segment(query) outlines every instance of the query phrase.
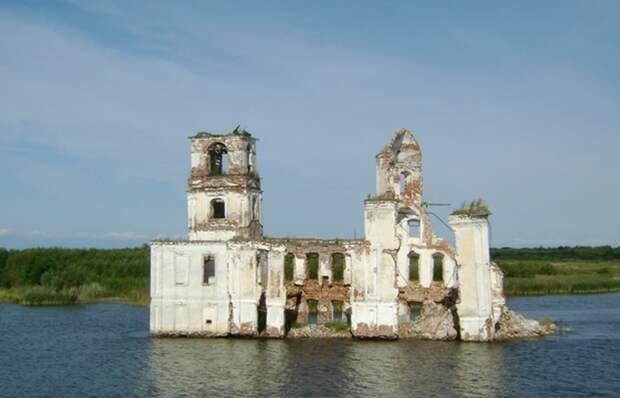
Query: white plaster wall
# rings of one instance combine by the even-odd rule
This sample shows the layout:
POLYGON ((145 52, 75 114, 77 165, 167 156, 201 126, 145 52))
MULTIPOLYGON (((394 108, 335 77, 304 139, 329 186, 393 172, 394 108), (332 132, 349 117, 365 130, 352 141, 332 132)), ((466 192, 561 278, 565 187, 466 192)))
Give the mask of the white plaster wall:
POLYGON ((331 257, 331 255, 319 254, 319 283, 322 283, 323 277, 327 277, 330 284, 332 281, 331 257))
POLYGON ((251 220, 251 202, 246 194, 222 190, 220 191, 198 192, 190 192, 187 194, 190 225, 208 222, 212 219, 211 204, 211 200, 216 199, 224 200, 225 205, 225 218, 229 220, 233 220, 238 222, 240 226, 247 226, 251 220))
POLYGON ((458 286, 458 276, 456 262, 454 258, 445 252, 443 262, 443 277, 444 285, 449 288, 454 288, 458 286))
POLYGON ((297 285, 303 285, 306 275, 305 263, 305 259, 306 258, 302 257, 295 256, 294 261, 294 283, 297 285))
POLYGON ((228 249, 225 242, 193 242, 188 241, 176 243, 153 243, 151 247, 151 315, 150 326, 152 334, 200 334, 223 335, 231 332, 229 319, 232 315, 233 326, 251 332, 257 329, 257 305, 262 291, 257 279, 256 249, 251 247, 228 249), (205 256, 213 256, 215 260, 215 282, 203 284, 203 260, 205 256))
POLYGON ((370 301, 368 302, 355 302, 351 303, 352 310, 351 319, 351 327, 353 335, 359 335, 364 332, 363 327, 365 326, 372 330, 380 328, 389 332, 384 337, 390 337, 396 335, 398 330, 398 306, 396 302, 384 302, 370 301))
POLYGON ((370 241, 373 246, 380 246, 386 249, 398 249, 399 243, 395 235, 397 202, 393 201, 367 201, 365 204, 365 236, 366 240, 370 241))
POLYGON ((151 310, 150 329, 153 334, 169 333, 180 334, 199 333, 226 334, 228 330, 228 313, 226 247, 224 243, 213 242, 201 245, 153 243, 151 247, 151 310), (215 281, 211 284, 203 284, 203 258, 208 255, 215 257, 215 281))
POLYGON ((462 340, 479 341, 490 340, 494 338, 493 305, 491 286, 490 261, 488 233, 488 222, 486 218, 473 218, 462 216, 451 216, 449 221, 455 232, 457 256, 459 267, 458 271, 459 283, 459 300, 457 304, 457 311, 460 319, 461 335, 462 340))
POLYGON ((345 255, 345 263, 344 268, 343 283, 346 285, 351 285, 352 281, 352 253, 348 251, 345 255))
POLYGON ((421 286, 427 288, 431 287, 433 279, 433 270, 434 266, 433 257, 434 250, 426 249, 417 249, 419 254, 419 267, 418 265, 419 278, 421 286))
POLYGON ((268 256, 269 270, 269 276, 266 294, 267 316, 266 325, 267 333, 273 336, 284 335, 285 331, 285 314, 286 292, 284 285, 284 259, 286 252, 286 247, 281 247, 270 251, 268 256))

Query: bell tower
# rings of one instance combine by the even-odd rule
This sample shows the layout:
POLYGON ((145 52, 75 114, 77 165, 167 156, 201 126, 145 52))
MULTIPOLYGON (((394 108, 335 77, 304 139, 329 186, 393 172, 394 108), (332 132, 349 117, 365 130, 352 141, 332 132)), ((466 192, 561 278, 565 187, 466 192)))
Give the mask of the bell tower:
POLYGON ((235 238, 262 239, 262 193, 260 185, 260 179, 256 165, 256 140, 250 133, 238 127, 229 134, 216 134, 201 132, 191 137, 191 171, 187 188, 189 240, 216 241, 225 241, 235 238))

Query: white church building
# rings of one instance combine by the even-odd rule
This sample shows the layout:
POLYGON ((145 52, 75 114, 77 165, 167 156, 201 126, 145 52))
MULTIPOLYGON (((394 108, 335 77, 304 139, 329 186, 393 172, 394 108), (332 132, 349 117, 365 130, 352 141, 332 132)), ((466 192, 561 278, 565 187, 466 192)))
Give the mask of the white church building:
POLYGON ((265 237, 263 231, 261 178, 257 164, 257 141, 251 134, 238 128, 227 134, 198 133, 191 138, 191 172, 187 183, 188 241, 151 241, 151 284, 150 329, 152 335, 249 336, 285 337, 291 326, 337 321, 348 324, 352 336, 363 338, 399 338, 399 325, 411 320, 417 306, 429 300, 454 308, 459 339, 485 342, 494 339, 496 326, 505 305, 502 289, 502 274, 489 257, 489 212, 483 204, 459 210, 450 215, 449 223, 454 232, 454 246, 434 233, 427 204, 423 201, 422 162, 420 146, 410 131, 402 129, 394 133, 388 144, 376 155, 376 194, 363 201, 365 227, 363 239, 339 239, 331 240, 265 237))

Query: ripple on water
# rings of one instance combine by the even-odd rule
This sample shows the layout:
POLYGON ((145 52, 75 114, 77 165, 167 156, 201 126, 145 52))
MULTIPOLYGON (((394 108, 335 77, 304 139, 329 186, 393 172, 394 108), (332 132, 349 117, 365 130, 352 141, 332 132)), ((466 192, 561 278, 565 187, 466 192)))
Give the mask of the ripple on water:
POLYGON ((620 389, 617 371, 620 367, 620 294, 586 296, 558 296, 510 299, 509 306, 534 318, 548 318, 561 322, 563 332, 546 339, 489 344, 411 341, 392 342, 327 340, 165 339, 151 339, 148 334, 148 313, 146 309, 114 303, 64 307, 29 308, 0 303, 0 375, 3 396, 168 396, 172 397, 219 396, 454 396, 458 397, 517 396, 586 396, 595 391, 603 396, 615 396, 620 389))

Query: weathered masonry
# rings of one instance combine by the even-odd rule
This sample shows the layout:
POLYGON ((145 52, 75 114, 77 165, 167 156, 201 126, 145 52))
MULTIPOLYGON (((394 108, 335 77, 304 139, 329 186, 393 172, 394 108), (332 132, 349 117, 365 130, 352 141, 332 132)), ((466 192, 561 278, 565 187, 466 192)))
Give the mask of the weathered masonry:
POLYGON ((191 172, 187 187, 189 240, 183 241, 155 241, 151 243, 151 286, 150 331, 155 335, 252 336, 285 337, 291 327, 339 321, 349 326, 352 336, 367 338, 405 338, 414 317, 420 309, 430 322, 418 324, 418 334, 431 338, 457 338, 476 341, 494 340, 501 314, 507 311, 502 291, 502 273, 489 259, 488 209, 479 202, 453 213, 449 221, 455 233, 455 247, 434 234, 423 197, 421 148, 409 130, 398 130, 376 157, 376 195, 364 201, 365 239, 282 239, 263 236, 262 193, 256 155, 256 139, 243 129, 228 134, 199 133, 191 138, 191 172), (437 336, 435 330, 423 330, 437 327, 430 312, 443 307, 449 329, 445 336, 437 336))

